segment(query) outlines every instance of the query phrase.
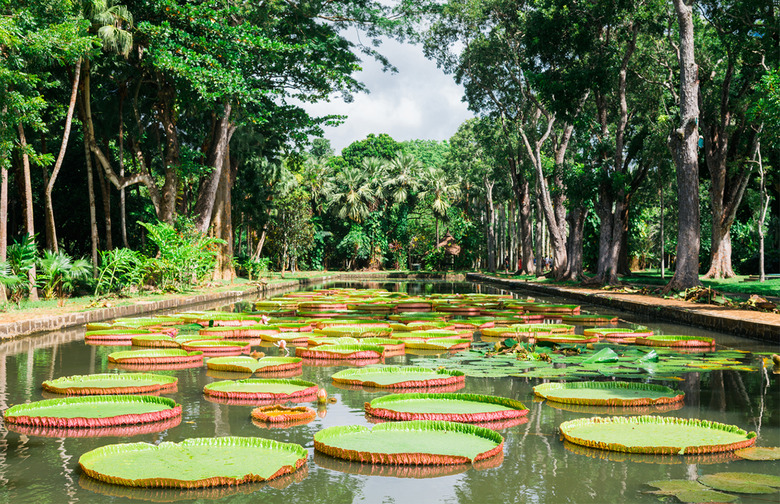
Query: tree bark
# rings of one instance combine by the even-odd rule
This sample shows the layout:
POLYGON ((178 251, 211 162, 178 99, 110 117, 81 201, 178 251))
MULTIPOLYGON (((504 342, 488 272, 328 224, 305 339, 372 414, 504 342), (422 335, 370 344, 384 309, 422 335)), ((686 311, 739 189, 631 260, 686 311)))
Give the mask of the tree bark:
POLYGON ((230 165, 228 149, 225 153, 226 158, 224 162, 227 166, 222 172, 215 197, 215 204, 209 229, 212 236, 223 240, 227 243, 219 245, 215 270, 213 276, 214 280, 234 280, 236 276, 233 264, 233 251, 232 202, 231 196, 232 188, 235 178, 234 171, 230 165))
MULTIPOLYGON (((124 140, 123 117, 124 103, 126 96, 126 87, 124 83, 120 89, 118 114, 119 118, 118 146, 119 166, 119 174, 120 178, 124 178, 125 174, 124 157, 124 140)), ((127 233, 126 210, 126 188, 122 187, 120 190, 120 232, 122 240, 122 247, 129 248, 127 233)))
POLYGON ((522 196, 519 202, 520 212, 520 235, 522 254, 522 263, 521 272, 525 274, 532 274, 534 270, 533 236, 532 211, 530 196, 530 183, 524 179, 520 186, 520 193, 522 196))
POLYGON ((72 88, 61 145, 53 170, 46 184, 45 191, 45 228, 48 248, 53 252, 58 253, 58 244, 52 200, 52 196, 53 188, 61 168, 66 150, 71 130, 73 114, 75 109, 80 80, 82 59, 79 58, 75 67, 72 88))
POLYGON ((231 102, 225 102, 223 106, 223 113, 217 124, 208 164, 213 169, 200 189, 194 211, 196 215, 195 226, 200 232, 206 232, 209 225, 214 207, 216 193, 219 181, 221 177, 225 158, 229 143, 235 128, 230 118, 232 109, 231 102))
POLYGON ((677 261, 674 275, 665 290, 681 290, 701 284, 698 275, 700 244, 700 228, 698 164, 698 120, 699 116, 698 97, 699 86, 698 67, 695 61, 692 6, 683 0, 673 0, 678 20, 680 39, 680 127, 670 134, 669 145, 676 164, 678 191, 678 228, 677 261))
POLYGON ((487 266, 488 271, 492 272, 496 272, 495 228, 495 212, 493 200, 493 194, 494 182, 486 178, 484 180, 486 191, 487 228, 486 240, 487 244, 488 263, 487 266))
MULTIPOLYGON (((25 200, 24 209, 26 234, 30 237, 31 241, 35 241, 31 178, 29 154, 28 156, 26 137, 22 123, 20 121, 17 125, 22 155, 24 194, 25 200)), ((34 263, 32 267, 28 272, 29 286, 29 301, 37 301, 39 300, 36 284, 37 277, 34 263)))
POLYGON ((764 224, 770 200, 766 185, 766 177, 759 143, 757 147, 757 158, 760 180, 760 206, 758 224, 759 246, 759 281, 763 283, 766 279, 765 272, 765 243, 764 224))
POLYGON ((581 207, 577 207, 572 209, 568 216, 569 228, 569 235, 567 241, 567 257, 568 259, 567 272, 563 280, 577 281, 583 276, 583 254, 584 232, 584 225, 588 210, 581 207))
POLYGON ((113 250, 111 209, 110 202, 110 188, 103 175, 104 171, 99 169, 97 170, 98 178, 98 182, 101 192, 104 214, 104 222, 106 237, 105 250, 113 250))

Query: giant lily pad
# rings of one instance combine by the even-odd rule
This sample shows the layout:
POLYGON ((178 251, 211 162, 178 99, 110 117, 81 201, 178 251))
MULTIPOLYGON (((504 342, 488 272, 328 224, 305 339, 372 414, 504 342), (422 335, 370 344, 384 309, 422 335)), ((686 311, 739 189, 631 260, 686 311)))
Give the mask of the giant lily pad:
POLYGON ((182 349, 165 349, 161 350, 134 350, 114 352, 108 355, 108 361, 113 363, 134 364, 146 365, 167 364, 202 363, 203 357, 203 352, 198 351, 194 352, 189 352, 182 349))
POLYGON ((211 327, 203 328, 198 331, 200 335, 212 337, 225 338, 243 338, 247 339, 254 338, 259 338, 265 335, 280 333, 280 331, 276 326, 268 325, 258 325, 231 327, 211 327))
POLYGON ((543 342, 561 344, 581 344, 594 343, 599 341, 599 336, 583 336, 572 334, 550 334, 548 335, 540 335, 536 336, 536 340, 539 344, 543 342))
POLYGON ((144 335, 132 336, 131 343, 133 346, 159 348, 179 348, 181 347, 180 343, 170 336, 166 334, 142 334, 144 335))
POLYGON ((608 406, 640 406, 671 403, 682 401, 685 394, 665 386, 631 382, 610 382, 545 383, 534 387, 534 394, 550 401, 583 405, 608 406))
POLYGON ((385 337, 390 335, 394 331, 389 327, 382 327, 377 324, 364 324, 359 325, 346 325, 332 326, 314 331, 320 335, 330 337, 350 337, 355 338, 378 337, 385 337))
POLYGON ((4 422, 11 423, 62 428, 82 428, 101 427, 163 421, 181 415, 181 405, 168 398, 145 395, 107 395, 98 396, 70 397, 44 400, 13 406, 4 412, 4 422))
POLYGON ((435 370, 419 367, 382 366, 360 369, 346 369, 333 374, 332 378, 335 383, 393 389, 433 387, 446 386, 464 382, 465 376, 461 371, 435 370))
POLYGON ((503 451, 503 437, 493 430, 461 423, 423 420, 417 421, 387 423, 376 425, 372 429, 359 425, 335 426, 321 430, 314 435, 315 450, 334 457, 355 461, 386 464, 436 465, 468 463, 486 459, 497 455, 503 451))
POLYGON ((680 335, 650 335, 652 336, 636 337, 636 344, 650 346, 673 347, 714 347, 715 343, 714 339, 709 337, 680 335))
POLYGON ((110 445, 95 449, 82 455, 79 460, 82 470, 91 477, 108 483, 136 487, 165 487, 194 488, 223 485, 233 485, 255 481, 269 480, 295 471, 304 464, 308 456, 307 451, 299 445, 258 438, 222 437, 186 439, 180 443, 163 442, 158 445, 141 443, 110 445))
POLYGON ((248 356, 213 357, 207 361, 207 369, 219 371, 258 373, 272 373, 295 370, 300 370, 302 367, 302 359, 295 357, 264 357, 258 360, 248 356))
POLYGON ((382 358, 384 351, 384 347, 378 345, 356 344, 350 345, 323 345, 312 348, 304 348, 300 347, 296 348, 296 356, 311 359, 341 360, 346 359, 356 360, 361 359, 373 359, 382 358))
POLYGON ((58 394, 75 395, 138 394, 143 394, 163 391, 167 392, 176 391, 178 378, 162 375, 139 373, 130 373, 122 374, 110 373, 112 374, 77 375, 44 381, 42 387, 45 391, 58 394))
POLYGON ((198 351, 212 355, 237 355, 250 351, 250 343, 242 341, 229 341, 208 339, 210 340, 195 340, 186 342, 181 344, 182 349, 188 351, 198 351))
POLYGON ((780 476, 765 474, 733 472, 723 472, 699 477, 698 482, 718 490, 730 492, 749 494, 764 494, 775 493, 780 485, 780 476))
POLYGON ((265 400, 290 401, 311 399, 317 394, 318 386, 312 382, 293 379, 246 379, 244 380, 227 380, 215 382, 205 386, 203 390, 205 395, 222 399, 255 400, 265 400))
POLYGON ((365 403, 365 410, 368 415, 387 420, 441 420, 471 423, 500 421, 525 416, 529 411, 521 402, 507 398, 487 395, 442 393, 417 393, 415 394, 393 394, 373 399, 370 403, 365 403))
POLYGON ((90 343, 98 342, 99 343, 111 343, 115 344, 122 343, 126 344, 131 341, 133 337, 143 335, 155 334, 165 336, 170 338, 170 336, 160 333, 153 333, 153 331, 147 329, 127 328, 116 328, 101 330, 87 331, 84 336, 85 342, 90 343))
POLYGON ((731 451, 753 445, 756 439, 756 432, 747 432, 735 426, 695 419, 685 419, 670 417, 640 416, 630 417, 596 417, 573 420, 562 423, 559 427, 562 437, 572 443, 599 449, 634 453, 679 454, 711 453, 723 451, 731 451))
POLYGON ((83 428, 79 427, 54 427, 35 425, 14 424, 12 423, 6 424, 8 430, 29 436, 53 438, 84 438, 107 437, 128 437, 140 435, 157 433, 178 426, 183 418, 179 415, 165 420, 138 424, 83 428))

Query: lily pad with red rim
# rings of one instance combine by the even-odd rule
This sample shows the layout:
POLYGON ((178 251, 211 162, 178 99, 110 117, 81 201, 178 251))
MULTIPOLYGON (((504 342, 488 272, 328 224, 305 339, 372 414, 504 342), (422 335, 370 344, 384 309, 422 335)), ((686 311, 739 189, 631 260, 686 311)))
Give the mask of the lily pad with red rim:
POLYGON ((162 349, 160 350, 134 350, 114 352, 108 355, 108 362, 143 365, 172 364, 203 363, 203 352, 197 351, 191 352, 181 349, 162 349))
POLYGON ((533 390, 536 395, 555 402, 584 405, 603 406, 641 406, 679 402, 683 400, 685 393, 660 385, 631 382, 610 382, 588 382, 546 383, 535 386, 533 390))
POLYGON ((300 401, 313 399, 319 389, 316 384, 308 381, 293 379, 246 379, 244 380, 227 380, 215 382, 205 386, 203 390, 205 395, 216 398, 240 400, 251 400, 300 401))
POLYGON ((179 348, 181 347, 180 343, 170 336, 165 334, 143 334, 143 335, 132 336, 131 342, 132 346, 158 348, 179 348))
POLYGON ((242 341, 212 340, 193 340, 182 344, 182 349, 190 352, 198 351, 212 355, 239 355, 250 350, 250 343, 242 341))
POLYGON ((676 335, 650 335, 652 336, 637 337, 635 341, 638 345, 669 347, 715 347, 715 342, 713 338, 700 336, 676 335))
POLYGON ((300 425, 307 423, 316 417, 316 411, 305 406, 290 407, 278 405, 261 406, 252 410, 251 416, 254 420, 276 424, 289 424, 293 423, 300 425))
POLYGON ((724 451, 731 451, 751 446, 755 443, 757 433, 745 431, 736 426, 703 420, 669 417, 643 416, 617 417, 584 418, 563 422, 559 427, 562 438, 572 443, 599 449, 633 453, 680 454, 714 453, 724 451))
POLYGON ((306 462, 309 453, 300 445, 252 437, 189 438, 179 443, 163 442, 158 445, 143 443, 108 445, 85 453, 78 460, 83 472, 92 478, 109 483, 135 487, 161 487, 194 488, 225 485, 234 485, 255 481, 264 481, 294 472, 306 462))
POLYGON ((275 357, 277 356, 264 357, 258 360, 250 356, 227 356, 223 357, 215 357, 208 360, 207 365, 208 369, 218 371, 258 373, 271 373, 287 371, 298 370, 302 368, 302 359, 295 357, 275 357))
POLYGON ((378 345, 356 344, 350 344, 348 345, 323 345, 311 348, 304 348, 300 347, 296 348, 296 356, 309 359, 340 360, 378 359, 382 357, 384 353, 384 347, 378 345))
POLYGON ((400 341, 403 341, 406 349, 419 350, 442 350, 446 351, 461 350, 469 348, 471 345, 471 340, 465 339, 437 338, 425 339, 409 338, 405 338, 400 341))
POLYGON ((496 456, 503 452, 503 438, 495 431, 471 425, 453 422, 421 420, 378 424, 371 429, 361 425, 334 426, 322 430, 314 434, 314 444, 315 450, 334 457, 356 461, 383 464, 410 465, 438 465, 471 463, 496 456))
POLYGON ((470 423, 501 421, 525 416, 529 411, 522 402, 511 399, 497 396, 470 394, 446 393, 416 393, 414 394, 393 394, 377 398, 365 403, 365 410, 368 415, 387 420, 401 421, 412 420, 440 420, 470 423))
POLYGON ((142 373, 107 373, 92 375, 76 375, 44 381, 42 385, 43 390, 52 393, 70 395, 92 395, 141 394, 164 391, 169 392, 175 392, 177 387, 178 379, 170 376, 142 373))
POLYGON ((354 369, 345 369, 332 375, 332 380, 336 383, 393 389, 416 388, 446 386, 464 382, 465 376, 461 371, 437 370, 419 367, 382 366, 377 367, 354 369))
POLYGON ((83 428, 104 427, 162 421, 181 416, 181 406, 169 398, 145 395, 106 395, 97 396, 69 397, 43 400, 14 406, 6 410, 3 415, 6 423, 62 428, 83 428))

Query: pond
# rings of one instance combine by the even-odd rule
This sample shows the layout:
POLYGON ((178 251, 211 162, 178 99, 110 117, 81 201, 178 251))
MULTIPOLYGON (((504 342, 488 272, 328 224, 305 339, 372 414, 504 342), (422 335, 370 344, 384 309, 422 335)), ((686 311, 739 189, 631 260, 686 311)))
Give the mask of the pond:
MULTIPOLYGON (((282 429, 270 429, 254 424, 249 416, 253 406, 221 404, 207 400, 202 393, 204 385, 218 380, 205 367, 153 372, 179 377, 178 392, 167 395, 184 406, 180 425, 160 432, 128 436, 78 437, 44 437, 20 434, 0 426, 0 501, 12 503, 189 502, 199 501, 285 503, 395 503, 440 502, 444 503, 659 502, 659 496, 644 493, 648 480, 693 479, 701 475, 730 470, 780 475, 780 461, 758 462, 727 457, 642 456, 567 447, 559 440, 558 425, 567 420, 593 416, 587 409, 553 407, 534 400, 533 387, 544 380, 518 377, 467 377, 464 392, 499 395, 523 401, 530 411, 523 423, 499 430, 505 439, 504 460, 498 467, 477 469, 470 466, 394 467, 351 463, 313 453, 313 435, 325 427, 354 424, 371 426, 364 413, 364 403, 386 393, 338 388, 329 377, 345 366, 305 366, 301 378, 323 386, 336 401, 319 410, 319 416, 309 424, 282 429), (143 441, 151 443, 227 435, 261 437, 300 444, 310 452, 308 463, 298 472, 267 483, 197 490, 145 490, 102 484, 81 474, 77 459, 87 451, 108 444, 143 441)), ((705 419, 735 425, 758 434, 758 446, 780 446, 780 398, 777 375, 760 371, 723 370, 686 373, 682 381, 663 383, 686 392, 684 407, 660 415, 705 419)), ((83 328, 0 343, 0 409, 44 398, 40 386, 44 380, 76 374, 91 374, 111 371, 107 356, 118 347, 84 345, 83 328)), ((754 351, 778 351, 765 343, 635 317, 605 309, 582 306, 590 312, 618 315, 623 321, 640 323, 668 334, 712 335, 721 346, 754 351)), ((416 293, 492 291, 469 283, 428 283, 359 284, 416 293)), ((432 356, 407 355, 387 358, 386 364, 413 364, 432 360, 432 356)), ((759 496, 741 495, 739 503, 777 502, 778 494, 759 496)))

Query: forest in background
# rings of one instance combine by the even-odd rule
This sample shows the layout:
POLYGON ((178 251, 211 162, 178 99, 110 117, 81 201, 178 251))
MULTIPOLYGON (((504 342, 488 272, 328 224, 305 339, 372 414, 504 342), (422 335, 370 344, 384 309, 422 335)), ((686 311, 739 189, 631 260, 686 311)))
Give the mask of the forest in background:
POLYGON ((403 2, 390 6, 370 1, 241 3, 229 1, 49 1, 3 3, 0 21, 0 218, 0 278, 10 299, 62 296, 72 292, 119 292, 152 286, 166 290, 181 289, 207 279, 255 278, 267 269, 465 269, 504 270, 612 285, 632 269, 667 267, 675 271, 671 288, 696 285, 700 273, 712 278, 780 270, 780 176, 778 166, 780 30, 773 1, 703 2, 633 0, 572 4, 563 0, 403 2), (398 141, 378 132, 334 154, 320 126, 339 123, 340 117, 310 117, 300 105, 366 91, 354 77, 362 58, 375 58, 392 70, 377 44, 381 36, 414 42, 465 89, 464 99, 474 114, 448 141, 398 141), (343 34, 354 27, 366 35, 366 45, 350 42, 343 34))

